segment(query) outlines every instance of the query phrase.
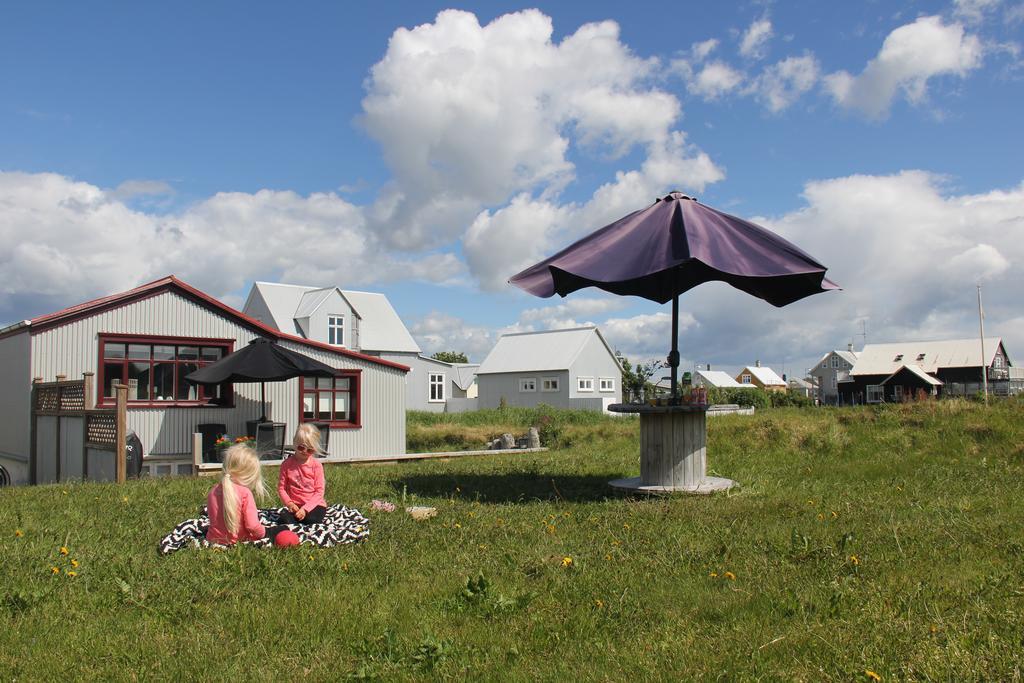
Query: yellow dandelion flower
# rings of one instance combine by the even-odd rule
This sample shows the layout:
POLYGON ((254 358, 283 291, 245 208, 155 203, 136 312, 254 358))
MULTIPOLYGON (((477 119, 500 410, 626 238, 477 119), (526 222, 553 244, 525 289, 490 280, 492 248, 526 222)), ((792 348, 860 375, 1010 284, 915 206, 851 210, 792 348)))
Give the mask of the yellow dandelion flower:
POLYGON ((931 625, 929 631, 933 634, 937 633, 938 629, 938 628, 935 624, 931 625))
POLYGON ((121 500, 123 501, 121 502, 126 504, 130 501, 129 500, 127 496, 123 496, 121 500))
POLYGON ((68 491, 66 490, 62 490, 62 495, 68 495, 68 491))
POLYGON ((604 559, 608 561, 612 560, 612 555, 610 554, 606 554, 604 558, 604 559))
POLYGON ((820 521, 824 521, 825 518, 823 513, 819 513, 817 516, 818 520, 820 521))
POLYGON ((596 599, 594 603, 596 608, 600 609, 604 609, 605 603, 600 599, 596 599))
POLYGON ((79 566, 79 562, 76 560, 71 558, 70 563, 73 568, 77 568, 79 566))
POLYGON ((51 573, 55 575, 60 573, 61 571, 58 567, 54 566, 52 567, 51 568, 51 573))
POLYGON ((545 529, 546 533, 550 534, 554 534, 556 530, 556 529, 555 525, 551 524, 547 524, 545 529))
POLYGON ((622 525, 624 530, 628 530, 631 528, 629 524, 627 523, 622 525))
POLYGON ((849 558, 850 562, 855 566, 859 566, 860 562, 859 558, 855 555, 851 555, 849 558))
POLYGON ((311 561, 315 560, 313 555, 309 555, 308 558, 311 561))
POLYGON ((718 573, 713 571, 709 573, 709 577, 713 578, 717 578, 718 577, 718 573))
POLYGON ((20 529, 16 529, 14 533, 15 537, 21 538, 24 534, 20 529))
POLYGON ((67 547, 63 546, 61 546, 59 550, 59 553, 64 556, 68 555, 69 551, 67 547))
POLYGON ((865 670, 866 677, 874 681, 881 681, 881 676, 875 672, 871 670, 865 670))
POLYGON ((735 574, 730 571, 726 571, 725 573, 724 571, 723 577, 729 580, 733 581, 737 580, 735 574))
POLYGON ((831 511, 831 517, 834 519, 838 517, 838 514, 835 510, 831 511))
POLYGON ((468 514, 468 517, 471 518, 475 518, 476 513, 472 511, 471 510, 468 514))
POLYGON ((497 518, 495 522, 496 527, 497 526, 501 526, 504 524, 504 520, 501 518, 497 518))
POLYGON ((807 499, 807 504, 811 506, 812 506, 816 503, 813 500, 809 499, 808 501, 807 499))
POLYGON ((564 517, 568 518, 572 516, 572 513, 568 511, 567 511, 563 513, 563 517, 564 517))
POLYGON ((612 543, 612 545, 617 547, 621 545, 621 541, 617 540, 613 540, 612 543))
POLYGON ((75 571, 67 571, 66 574, 66 576, 70 577, 74 577, 78 575, 77 574, 75 571))
POLYGON ((453 528, 457 529, 461 529, 461 524, 456 522, 453 526, 453 528))
POLYGON ((561 565, 564 569, 573 566, 573 560, 570 556, 566 556, 562 558, 561 565))

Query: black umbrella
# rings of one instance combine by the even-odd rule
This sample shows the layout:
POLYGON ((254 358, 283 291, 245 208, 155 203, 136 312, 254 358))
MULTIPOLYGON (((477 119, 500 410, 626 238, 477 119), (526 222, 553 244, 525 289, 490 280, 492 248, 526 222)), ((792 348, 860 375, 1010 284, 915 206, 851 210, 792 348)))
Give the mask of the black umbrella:
POLYGON ((635 295, 660 303, 673 302, 672 349, 668 359, 672 372, 672 395, 675 399, 678 362, 678 295, 704 282, 719 280, 779 307, 813 294, 840 287, 824 277, 826 267, 791 243, 760 226, 711 208, 675 191, 645 209, 636 211, 572 244, 555 255, 513 276, 509 282, 539 297, 563 296, 590 285, 620 295, 635 295))
POLYGON ((265 381, 280 381, 302 376, 335 377, 336 371, 330 366, 301 354, 282 347, 272 340, 257 337, 246 346, 209 365, 203 367, 186 375, 186 379, 192 383, 211 386, 227 382, 260 382, 261 388, 262 421, 266 421, 265 396, 265 381))

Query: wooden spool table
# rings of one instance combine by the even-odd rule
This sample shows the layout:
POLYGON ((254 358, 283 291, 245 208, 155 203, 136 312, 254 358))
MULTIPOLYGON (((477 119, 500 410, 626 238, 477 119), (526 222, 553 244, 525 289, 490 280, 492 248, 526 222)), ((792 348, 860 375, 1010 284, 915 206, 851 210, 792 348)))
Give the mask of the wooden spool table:
POLYGON ((705 494, 730 488, 736 483, 726 478, 706 476, 706 420, 707 406, 682 405, 672 406, 652 406, 644 404, 611 404, 607 410, 619 413, 638 413, 640 417, 640 451, 641 476, 610 481, 612 488, 624 491, 646 493, 666 493, 679 492, 705 494))

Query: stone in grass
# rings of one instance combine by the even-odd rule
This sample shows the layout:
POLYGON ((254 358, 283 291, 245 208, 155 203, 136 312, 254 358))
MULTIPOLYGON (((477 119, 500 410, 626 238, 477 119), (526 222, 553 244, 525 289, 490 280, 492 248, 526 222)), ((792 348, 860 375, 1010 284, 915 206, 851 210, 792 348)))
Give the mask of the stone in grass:
POLYGON ((501 436, 502 446, 503 449, 513 449, 516 447, 516 443, 515 439, 512 434, 506 433, 501 436))
POLYGON ((417 507, 407 507, 406 511, 414 520, 419 521, 425 520, 437 516, 437 508, 431 507, 415 506, 417 507))
POLYGON ((530 426, 527 437, 528 441, 528 448, 540 448, 540 440, 538 428, 530 426))

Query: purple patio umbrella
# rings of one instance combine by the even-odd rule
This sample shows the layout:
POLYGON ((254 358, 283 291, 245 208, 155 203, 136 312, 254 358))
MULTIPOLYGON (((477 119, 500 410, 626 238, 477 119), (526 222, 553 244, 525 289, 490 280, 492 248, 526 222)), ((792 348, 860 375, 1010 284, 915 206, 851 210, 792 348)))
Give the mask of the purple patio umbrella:
POLYGON ((672 349, 669 355, 672 398, 676 396, 678 363, 678 295, 707 281, 722 281, 778 307, 839 286, 824 277, 827 268, 799 248, 758 225, 707 206, 681 193, 673 192, 646 208, 628 215, 592 233, 549 258, 514 275, 509 282, 538 297, 563 296, 582 288, 593 286, 615 294, 638 296, 661 303, 672 301, 672 349))

